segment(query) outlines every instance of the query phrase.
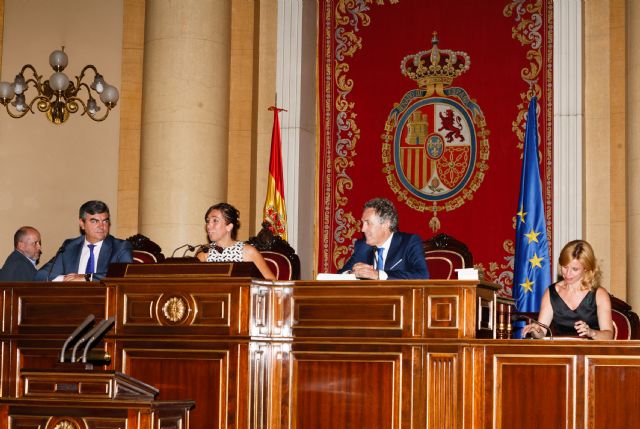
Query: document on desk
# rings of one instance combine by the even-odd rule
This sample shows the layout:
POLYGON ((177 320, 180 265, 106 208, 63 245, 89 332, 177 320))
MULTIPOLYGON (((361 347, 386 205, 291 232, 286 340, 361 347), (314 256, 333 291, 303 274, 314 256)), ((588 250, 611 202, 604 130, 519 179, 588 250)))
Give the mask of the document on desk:
POLYGON ((318 273, 316 279, 317 280, 330 280, 339 281, 356 280, 356 278, 355 274, 351 273, 336 274, 332 273, 318 273))

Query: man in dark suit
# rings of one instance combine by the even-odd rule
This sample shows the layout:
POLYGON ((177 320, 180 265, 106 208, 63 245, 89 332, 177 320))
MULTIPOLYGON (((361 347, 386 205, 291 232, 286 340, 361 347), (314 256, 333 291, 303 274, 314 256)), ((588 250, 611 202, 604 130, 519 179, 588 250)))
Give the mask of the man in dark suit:
POLYGON ((362 219, 362 231, 365 239, 360 239, 355 242, 353 255, 339 272, 353 272, 357 278, 368 279, 429 279, 429 274, 425 259, 422 241, 418 235, 398 232, 398 219, 396 209, 389 199, 375 198, 365 203, 362 219))
POLYGON ((110 216, 108 206, 103 201, 88 201, 79 208, 79 225, 83 235, 76 238, 65 240, 55 256, 36 273, 36 280, 55 281, 82 281, 101 280, 106 274, 110 263, 132 263, 132 248, 131 243, 115 238, 109 234, 110 226, 110 216))
POLYGON ((22 282, 33 281, 37 271, 36 266, 41 254, 41 238, 40 234, 35 228, 28 226, 23 226, 17 230, 14 236, 14 250, 7 258, 0 274, 0 281, 11 281, 22 282))

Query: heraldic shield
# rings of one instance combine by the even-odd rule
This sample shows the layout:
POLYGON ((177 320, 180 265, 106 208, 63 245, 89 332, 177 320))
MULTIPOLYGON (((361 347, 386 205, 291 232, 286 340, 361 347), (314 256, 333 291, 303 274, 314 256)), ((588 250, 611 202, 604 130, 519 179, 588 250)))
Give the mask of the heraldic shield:
POLYGON ((418 88, 407 92, 391 111, 385 124, 385 132, 382 136, 382 156, 388 184, 400 200, 417 211, 430 211, 433 215, 429 223, 434 232, 440 228, 439 211, 452 211, 463 205, 481 185, 488 167, 489 144, 485 118, 480 107, 461 87, 450 87, 454 79, 469 70, 470 58, 465 52, 438 49, 439 39, 434 31, 431 49, 406 56, 401 63, 401 70, 404 75, 416 81, 418 88))

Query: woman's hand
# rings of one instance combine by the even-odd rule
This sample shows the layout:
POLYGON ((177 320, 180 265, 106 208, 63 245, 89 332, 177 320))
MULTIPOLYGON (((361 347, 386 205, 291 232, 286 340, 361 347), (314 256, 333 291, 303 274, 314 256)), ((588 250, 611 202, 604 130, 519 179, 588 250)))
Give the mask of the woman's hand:
POLYGON ((586 322, 582 321, 579 321, 574 324, 574 328, 575 328, 579 336, 582 337, 590 338, 591 339, 595 337, 595 330, 592 330, 586 322))
POLYGON ((532 335, 531 336, 531 337, 539 339, 539 338, 543 338, 546 333, 546 331, 544 328, 537 324, 532 323, 527 325, 522 328, 522 338, 523 338, 528 334, 532 335))

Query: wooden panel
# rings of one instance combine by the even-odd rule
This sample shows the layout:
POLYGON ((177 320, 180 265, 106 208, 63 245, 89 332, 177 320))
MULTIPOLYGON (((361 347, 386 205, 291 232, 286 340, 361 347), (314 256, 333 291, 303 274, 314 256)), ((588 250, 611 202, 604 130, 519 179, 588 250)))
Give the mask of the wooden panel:
POLYGON ((626 428, 637 427, 640 421, 640 406, 628 406, 637 402, 637 395, 640 390, 640 357, 597 356, 586 358, 587 383, 586 387, 588 392, 587 403, 588 415, 585 416, 586 428, 591 429, 626 428))
POLYGON ((328 336, 399 337, 412 335, 414 319, 414 292, 409 288, 392 288, 378 289, 374 286, 363 288, 337 288, 333 286, 320 288, 295 288, 289 301, 291 318, 290 325, 293 336, 328 336))
POLYGON ((85 419, 86 425, 82 423, 82 419, 76 419, 69 417, 52 419, 50 413, 43 413, 35 416, 11 415, 11 429, 40 429, 48 427, 53 428, 57 427, 64 428, 69 427, 64 425, 65 421, 71 424, 78 424, 74 427, 92 429, 121 429, 126 427, 126 415, 119 418, 107 418, 93 419, 89 418, 85 419), (62 426, 55 425, 62 423, 62 426))
POLYGON ((186 294, 177 292, 135 293, 137 292, 123 293, 124 307, 124 313, 122 323, 123 329, 131 331, 138 327, 152 327, 186 325, 197 327, 218 327, 228 331, 230 324, 230 303, 232 298, 230 293, 208 293, 186 294))
POLYGON ((548 355, 541 353, 539 354, 505 355, 496 354, 493 358, 494 376, 492 381, 493 387, 493 426, 497 429, 509 429, 513 428, 526 429, 551 428, 558 429, 575 427, 575 416, 574 405, 576 401, 576 362, 573 356, 548 355))
POLYGON ((235 427, 238 409, 235 400, 237 393, 235 382, 238 378, 238 370, 245 368, 239 363, 238 347, 230 344, 210 344, 202 350, 202 345, 176 344, 166 344, 164 348, 159 344, 146 344, 147 348, 141 348, 142 342, 132 345, 122 344, 123 367, 122 372, 158 388, 160 392, 156 400, 171 400, 184 399, 195 400, 196 404, 190 415, 191 428, 220 428, 235 427))
POLYGON ((457 295, 429 295, 427 302, 428 307, 427 314, 428 314, 427 325, 428 329, 458 329, 458 323, 459 301, 457 295))
POLYGON ((426 389, 427 393, 427 427, 434 429, 450 429, 457 428, 458 405, 461 401, 457 389, 457 367, 458 353, 428 353, 427 372, 428 376, 426 389))
POLYGON ((332 428, 354 428, 387 429, 399 427, 401 382, 401 367, 402 353, 365 353, 356 350, 339 352, 329 351, 321 353, 294 350, 291 354, 292 368, 292 378, 291 382, 292 402, 290 410, 293 429, 332 428))
MULTIPOLYGON (((63 340, 49 339, 42 338, 40 339, 17 340, 10 343, 12 350, 10 352, 14 357, 11 362, 11 368, 6 387, 8 396, 20 397, 24 389, 22 385, 23 381, 21 377, 22 369, 49 369, 55 367, 58 362, 63 340)), ((96 344, 94 350, 105 350, 108 356, 113 356, 114 345, 112 341, 108 339, 104 343, 96 344)), ((96 369, 101 370, 111 369, 112 365, 107 366, 97 366, 96 369)))
POLYGON ((248 318, 245 312, 248 305, 249 279, 212 279, 209 284, 200 280, 195 280, 186 289, 183 283, 172 281, 129 279, 119 279, 116 289, 111 298, 118 315, 116 322, 116 333, 120 335, 221 335, 226 336, 248 334, 248 318))
POLYGON ((47 333, 52 333, 62 336, 68 335, 90 314, 94 314, 98 320, 106 317, 106 304, 104 287, 96 285, 91 287, 76 287, 70 286, 62 288, 46 287, 39 286, 30 288, 18 287, 13 287, 12 305, 14 309, 11 329, 12 333, 25 333, 36 332, 40 334, 47 333))

